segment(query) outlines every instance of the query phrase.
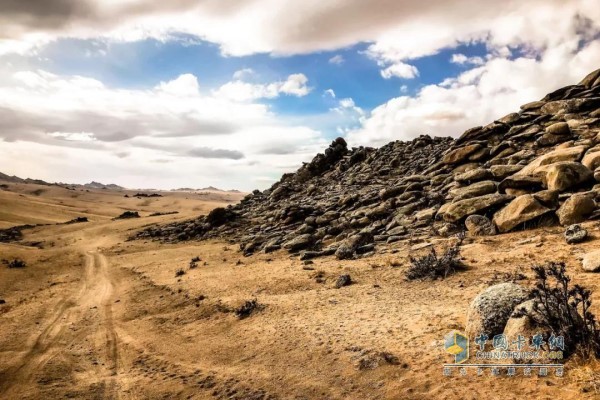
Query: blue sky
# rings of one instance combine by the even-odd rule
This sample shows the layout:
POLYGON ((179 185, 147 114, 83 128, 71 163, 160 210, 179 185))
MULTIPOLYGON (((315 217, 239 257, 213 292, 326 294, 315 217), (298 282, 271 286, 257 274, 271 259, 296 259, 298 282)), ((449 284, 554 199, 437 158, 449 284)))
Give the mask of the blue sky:
POLYGON ((42 4, 12 6, 0 5, 0 122, 0 168, 2 172, 57 181, 81 182, 92 180, 113 182, 132 187, 198 187, 210 185, 248 190, 268 187, 284 172, 289 172, 322 151, 335 136, 342 136, 352 145, 380 146, 391 140, 409 140, 421 134, 456 136, 472 126, 488 123, 560 86, 574 83, 600 65, 600 12, 594 0, 541 0, 496 2, 493 7, 462 0, 419 2, 333 0, 326 5, 313 2, 299 3, 291 10, 274 0, 183 2, 171 5, 141 0, 132 9, 124 2, 80 0, 50 0, 42 4))

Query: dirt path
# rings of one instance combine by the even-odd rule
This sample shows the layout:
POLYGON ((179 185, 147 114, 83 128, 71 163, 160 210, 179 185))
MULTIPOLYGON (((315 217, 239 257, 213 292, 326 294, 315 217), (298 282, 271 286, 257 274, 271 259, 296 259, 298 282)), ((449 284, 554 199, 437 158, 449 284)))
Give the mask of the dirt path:
POLYGON ((81 346, 85 347, 87 357, 96 359, 95 366, 78 378, 87 381, 90 386, 96 388, 97 394, 94 398, 117 399, 120 385, 118 380, 120 360, 119 351, 119 340, 113 316, 113 308, 115 289, 115 283, 111 274, 111 269, 105 256, 97 251, 87 251, 86 256, 86 264, 81 286, 74 294, 69 294, 59 300, 42 323, 42 332, 29 340, 30 345, 23 356, 18 362, 1 373, 4 379, 0 380, 0 398, 20 398, 22 390, 35 386, 39 375, 47 375, 52 372, 48 365, 56 356, 69 357, 74 348, 81 346))

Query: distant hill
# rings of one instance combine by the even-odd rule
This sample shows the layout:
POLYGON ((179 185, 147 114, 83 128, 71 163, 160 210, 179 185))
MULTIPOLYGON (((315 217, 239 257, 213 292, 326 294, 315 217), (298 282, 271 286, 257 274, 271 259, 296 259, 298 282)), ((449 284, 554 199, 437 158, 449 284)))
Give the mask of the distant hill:
MULTIPOLYGON (((84 188, 91 189, 98 189, 117 190, 121 190, 125 189, 125 188, 115 184, 104 184, 99 182, 93 181, 92 182, 82 185, 84 188)), ((74 185, 77 186, 81 186, 79 185, 74 185)))
POLYGON ((0 172, 0 181, 25 184, 25 183, 41 185, 50 186, 59 186, 75 188, 98 189, 117 190, 121 190, 126 189, 118 185, 114 184, 104 184, 97 182, 93 181, 89 183, 82 185, 78 184, 58 183, 50 183, 43 180, 37 179, 26 178, 26 179, 21 178, 14 175, 12 176, 0 172))

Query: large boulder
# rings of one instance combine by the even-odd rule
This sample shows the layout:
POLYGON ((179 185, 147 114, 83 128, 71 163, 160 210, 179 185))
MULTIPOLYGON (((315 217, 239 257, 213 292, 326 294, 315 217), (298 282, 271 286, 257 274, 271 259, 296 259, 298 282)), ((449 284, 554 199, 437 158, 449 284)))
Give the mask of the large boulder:
POLYGON ((545 128, 546 133, 553 135, 567 135, 571 134, 569 126, 566 122, 558 122, 553 124, 552 124, 545 128))
POLYGON ((593 171, 600 167, 600 148, 592 148, 586 153, 581 162, 585 166, 589 169, 593 171))
POLYGON ((543 184, 542 179, 536 176, 526 176, 514 175, 504 179, 498 186, 499 193, 506 193, 508 189, 514 189, 532 191, 537 191, 541 189, 543 184))
POLYGON ((518 197, 513 200, 506 206, 502 209, 494 214, 493 221, 501 233, 507 232, 519 225, 552 211, 552 209, 546 207, 539 202, 533 195, 526 194, 518 197))
POLYGON ((585 221, 596 209, 595 197, 592 192, 586 192, 584 193, 577 193, 568 198, 557 211, 556 213, 559 219, 560 224, 564 226, 575 224, 585 221))
POLYGON ((452 150, 444 155, 441 161, 445 164, 455 164, 460 162, 464 160, 472 154, 482 149, 484 147, 479 144, 472 144, 452 150))
POLYGON ((587 148, 587 146, 582 145, 578 146, 563 148, 558 148, 538 157, 518 172, 515 174, 520 176, 525 175, 532 175, 536 169, 537 169, 541 166, 566 161, 579 161, 583 155, 587 148))
POLYGON ((497 188, 497 186, 495 182, 487 180, 471 184, 469 186, 452 189, 448 192, 454 199, 454 201, 471 198, 488 194, 495 193, 497 188))
MULTIPOLYGON (((513 340, 520 336, 528 340, 536 334, 542 334, 547 341, 552 332, 538 323, 543 319, 534 307, 535 300, 528 300, 516 306, 513 312, 507 322, 503 332, 509 340, 513 340)), ((546 357, 541 358, 529 359, 520 359, 514 358, 510 360, 515 364, 529 363, 553 363, 557 360, 552 360, 546 357)), ((547 343, 541 348, 546 352, 550 349, 547 343)))
POLYGON ((564 191, 570 188, 584 183, 593 179, 593 175, 592 171, 582 164, 578 162, 559 162, 549 165, 540 167, 533 173, 537 175, 541 175, 546 187, 550 190, 564 191))
POLYGON ((529 291, 521 286, 513 283, 502 283, 489 287, 475 297, 470 306, 467 317, 466 333, 470 337, 474 337, 482 333, 492 337, 503 332, 506 324, 515 307, 519 304, 523 303, 529 296, 529 291))
POLYGON ((490 208, 491 207, 503 204, 511 200, 513 196, 494 193, 473 198, 461 200, 451 203, 444 209, 443 218, 446 222, 456 222, 470 215, 475 214, 490 208))
POLYGON ((482 168, 476 168, 463 173, 459 174, 454 177, 454 180, 460 183, 471 183, 491 179, 494 177, 490 170, 482 168))

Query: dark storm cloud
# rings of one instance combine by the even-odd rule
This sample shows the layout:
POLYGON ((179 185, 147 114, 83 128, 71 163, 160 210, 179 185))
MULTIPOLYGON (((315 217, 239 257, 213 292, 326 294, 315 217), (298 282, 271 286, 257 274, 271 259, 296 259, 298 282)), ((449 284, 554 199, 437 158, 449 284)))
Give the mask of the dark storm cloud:
POLYGON ((214 149, 206 147, 198 147, 188 151, 187 155, 200 158, 206 158, 227 159, 238 160, 244 158, 244 154, 238 151, 222 149, 214 149))

